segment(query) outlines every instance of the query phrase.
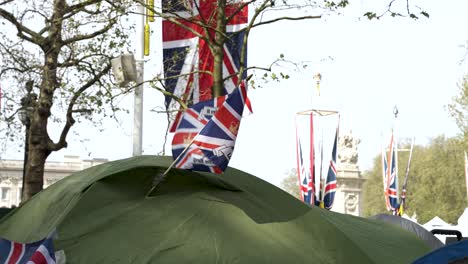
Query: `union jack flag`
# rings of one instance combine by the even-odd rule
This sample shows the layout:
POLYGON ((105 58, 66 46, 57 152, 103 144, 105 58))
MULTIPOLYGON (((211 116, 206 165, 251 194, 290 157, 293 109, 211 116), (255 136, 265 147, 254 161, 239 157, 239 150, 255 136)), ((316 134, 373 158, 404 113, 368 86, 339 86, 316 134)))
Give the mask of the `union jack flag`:
POLYGON ((397 189, 397 179, 396 156, 396 146, 394 143, 393 133, 392 133, 390 145, 390 151, 388 160, 387 171, 387 193, 388 201, 390 208, 394 213, 398 210, 399 207, 397 189))
POLYGON ((302 149, 301 144, 299 139, 298 145, 299 151, 299 161, 298 176, 300 180, 301 184, 300 188, 301 192, 300 194, 302 199, 304 203, 311 205, 314 205, 314 198, 315 193, 314 191, 315 187, 313 184, 312 178, 309 172, 307 169, 303 159, 302 153, 302 149))
MULTIPOLYGON (((236 139, 245 104, 250 108, 247 97, 247 92, 245 87, 242 83, 239 88, 224 98, 217 98, 213 99, 208 102, 203 102, 189 108, 183 118, 176 130, 172 144, 173 148, 173 156, 176 161, 175 166, 177 168, 187 169, 199 171, 206 171, 219 174, 223 172, 227 167, 233 152, 236 139), (212 109, 210 115, 198 115, 200 121, 195 121, 197 110, 192 109, 196 106, 199 110, 199 105, 208 104, 218 107, 222 100, 225 100, 217 110, 212 109), (198 128, 202 128, 193 138, 191 142, 189 140, 190 136, 186 133, 194 133, 198 128)), ((203 107, 197 112, 202 113, 204 108, 203 107)))
POLYGON ((387 183, 388 169, 388 165, 387 158, 385 150, 382 150, 382 157, 383 175, 384 187, 384 191, 386 206, 387 210, 390 211, 391 209, 390 201, 389 198, 387 190, 387 183))
MULTIPOLYGON (((216 0, 163 0, 162 4, 163 12, 166 16, 162 23, 163 51, 163 57, 165 77, 165 89, 189 105, 212 99, 213 74, 214 58, 212 53, 216 24, 216 0)), ((242 46, 244 35, 242 28, 248 23, 248 7, 239 1, 228 1, 225 10, 225 16, 228 20, 226 27, 226 41, 223 47, 223 73, 225 94, 232 93, 239 84, 237 73, 240 66, 242 46)), ((172 97, 166 96, 165 102, 166 108, 170 111, 179 110, 180 106, 172 97)), ((171 125, 170 131, 174 133, 183 114, 179 111, 171 125)), ((247 52, 244 51, 244 65, 246 65, 247 52)))
POLYGON ((23 244, 11 241, 4 239, 0 239, 0 263, 11 264, 55 264, 55 255, 52 241, 51 237, 43 240, 32 243, 23 244))
POLYGON ((332 208, 334 201, 336 190, 336 185, 337 173, 336 168, 337 148, 338 132, 338 128, 337 126, 334 142, 332 153, 332 158, 331 158, 328 172, 325 184, 324 191, 324 200, 323 198, 325 208, 330 210, 332 208))
POLYGON ((230 95, 225 95, 211 100, 200 102, 188 108, 184 111, 173 138, 172 143, 172 150, 174 158, 178 157, 187 146, 191 143, 194 138, 201 130, 211 119, 216 111, 222 106, 226 99, 230 95))

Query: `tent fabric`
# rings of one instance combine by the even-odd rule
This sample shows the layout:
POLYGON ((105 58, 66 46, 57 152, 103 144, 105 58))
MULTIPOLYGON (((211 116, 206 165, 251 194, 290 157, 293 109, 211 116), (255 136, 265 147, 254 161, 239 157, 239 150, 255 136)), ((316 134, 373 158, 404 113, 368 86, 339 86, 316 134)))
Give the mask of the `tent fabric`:
POLYGON ((68 263, 302 263, 408 263, 431 250, 423 242, 411 233, 392 225, 383 225, 379 221, 335 213, 315 207, 311 208, 278 188, 256 177, 230 167, 221 175, 173 169, 150 197, 145 197, 155 175, 160 175, 171 163, 172 157, 141 156, 128 159, 106 163, 73 174, 49 187, 0 220, 0 237, 21 242, 35 241, 46 236, 56 229, 57 237, 54 241, 56 250, 64 252, 68 263))
POLYGON ((414 233, 421 239, 426 242, 426 244, 434 250, 438 248, 445 246, 441 241, 430 232, 428 231, 422 226, 416 223, 398 216, 393 215, 381 214, 377 215, 371 217, 371 218, 379 220, 399 226, 404 229, 410 231, 414 233))
POLYGON ((465 240, 442 247, 427 254, 413 262, 413 264, 422 264, 445 263, 468 263, 468 240, 465 240))

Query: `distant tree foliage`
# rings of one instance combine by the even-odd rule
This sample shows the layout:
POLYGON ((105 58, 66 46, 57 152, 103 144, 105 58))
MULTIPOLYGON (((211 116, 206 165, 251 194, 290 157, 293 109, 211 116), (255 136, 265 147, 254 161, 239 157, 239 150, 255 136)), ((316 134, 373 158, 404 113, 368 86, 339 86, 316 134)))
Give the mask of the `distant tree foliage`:
MULTIPOLYGON (((407 206, 405 209, 405 213, 411 216, 416 213, 419 223, 425 223, 437 215, 448 223, 457 224, 457 219, 468 205, 464 171, 464 151, 461 138, 447 138, 443 136, 438 136, 430 141, 427 146, 415 146, 408 180, 407 197, 407 206)), ((386 212, 384 197, 381 158, 379 154, 374 160, 374 167, 370 170, 363 173, 367 180, 363 188, 364 199, 363 202, 365 216, 368 216, 386 212)), ((404 179, 404 175, 408 159, 409 152, 399 152, 398 160, 399 168, 399 184, 400 192, 404 179)), ((409 148, 409 144, 402 145, 399 148, 409 148)))
POLYGON ((287 176, 282 180, 280 186, 283 190, 287 192, 296 198, 300 199, 299 187, 298 182, 298 178, 296 169, 291 169, 291 170, 287 176))
POLYGON ((461 131, 464 139, 465 150, 468 146, 468 74, 464 76, 462 81, 459 85, 459 91, 457 95, 452 98, 452 101, 447 107, 451 116, 453 117, 457 125, 461 131))

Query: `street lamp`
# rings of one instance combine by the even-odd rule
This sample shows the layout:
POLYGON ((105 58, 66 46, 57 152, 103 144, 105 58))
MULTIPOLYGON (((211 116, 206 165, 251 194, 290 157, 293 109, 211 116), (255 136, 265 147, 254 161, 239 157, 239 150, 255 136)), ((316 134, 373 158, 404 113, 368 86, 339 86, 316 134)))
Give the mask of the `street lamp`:
POLYGON ((316 86, 318 95, 320 96, 320 83, 322 79, 322 75, 320 73, 316 73, 313 77, 313 78, 316 82, 316 86))
POLYGON ((25 127, 25 139, 24 152, 23 171, 22 180, 21 199, 23 196, 25 181, 26 167, 28 158, 29 146, 29 132, 31 120, 33 114, 35 102, 37 99, 37 95, 32 92, 34 81, 28 81, 25 86, 27 92, 25 96, 21 100, 21 107, 18 112, 18 115, 21 122, 25 127))

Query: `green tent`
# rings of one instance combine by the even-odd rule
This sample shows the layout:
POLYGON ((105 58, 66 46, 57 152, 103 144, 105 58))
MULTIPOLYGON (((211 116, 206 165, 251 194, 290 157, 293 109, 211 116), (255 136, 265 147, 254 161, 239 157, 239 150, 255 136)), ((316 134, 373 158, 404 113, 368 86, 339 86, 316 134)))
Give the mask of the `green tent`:
POLYGON ((21 242, 31 242, 45 237, 56 229, 57 236, 54 242, 57 251, 63 250, 68 263, 275 263, 408 263, 431 250, 412 233, 378 221, 334 213, 318 208, 311 208, 276 187, 242 171, 230 168, 222 175, 218 175, 173 169, 150 197, 145 197, 155 175, 161 174, 170 164, 171 157, 142 156, 103 164, 73 174, 49 187, 0 220, 0 237, 21 242))

